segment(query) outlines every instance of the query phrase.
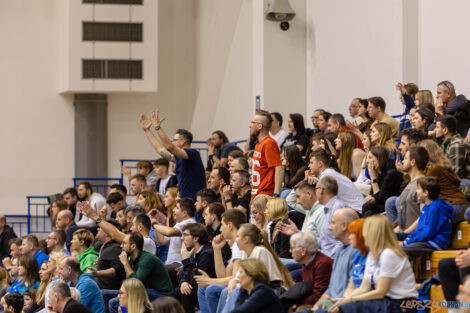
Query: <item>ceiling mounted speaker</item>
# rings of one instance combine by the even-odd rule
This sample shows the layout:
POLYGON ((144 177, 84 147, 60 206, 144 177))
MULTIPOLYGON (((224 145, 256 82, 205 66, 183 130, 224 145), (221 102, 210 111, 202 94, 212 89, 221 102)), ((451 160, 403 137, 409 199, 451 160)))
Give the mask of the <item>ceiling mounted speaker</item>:
POLYGON ((296 14, 290 5, 288 0, 271 0, 266 7, 265 14, 265 18, 270 21, 280 22, 284 22, 292 20, 296 14))

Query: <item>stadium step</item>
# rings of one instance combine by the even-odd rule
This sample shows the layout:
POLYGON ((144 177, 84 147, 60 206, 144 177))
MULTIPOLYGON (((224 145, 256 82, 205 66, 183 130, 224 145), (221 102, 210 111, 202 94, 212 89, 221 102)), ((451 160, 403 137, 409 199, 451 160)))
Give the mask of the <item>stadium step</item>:
POLYGON ((438 273, 438 264, 441 259, 448 258, 455 258, 459 250, 443 250, 441 251, 436 251, 429 255, 425 257, 417 258, 413 263, 413 267, 415 274, 416 280, 423 280, 433 276, 438 273))
POLYGON ((470 226, 465 220, 457 225, 452 234, 450 247, 453 249, 460 249, 467 248, 468 244, 470 241, 470 226))

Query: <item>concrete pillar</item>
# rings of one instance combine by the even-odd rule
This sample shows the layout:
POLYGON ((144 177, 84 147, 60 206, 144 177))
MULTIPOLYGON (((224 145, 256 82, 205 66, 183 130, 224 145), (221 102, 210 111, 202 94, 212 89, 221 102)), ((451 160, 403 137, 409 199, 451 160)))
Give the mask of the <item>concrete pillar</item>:
POLYGON ((75 113, 75 177, 107 177, 107 146, 108 142, 107 137, 107 94, 76 94, 74 99, 75 113))

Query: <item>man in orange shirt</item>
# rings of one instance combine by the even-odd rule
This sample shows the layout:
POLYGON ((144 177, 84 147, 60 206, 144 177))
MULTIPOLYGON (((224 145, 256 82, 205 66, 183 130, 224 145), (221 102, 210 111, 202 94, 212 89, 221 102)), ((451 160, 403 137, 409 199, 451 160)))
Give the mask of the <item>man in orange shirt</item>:
POLYGON ((283 177, 282 163, 281 162, 279 149, 275 140, 269 136, 269 132, 272 122, 272 118, 269 112, 262 110, 257 110, 256 114, 250 124, 250 137, 258 139, 258 143, 255 148, 253 157, 252 178, 252 199, 259 194, 267 194, 275 197, 279 197, 280 190, 283 177))

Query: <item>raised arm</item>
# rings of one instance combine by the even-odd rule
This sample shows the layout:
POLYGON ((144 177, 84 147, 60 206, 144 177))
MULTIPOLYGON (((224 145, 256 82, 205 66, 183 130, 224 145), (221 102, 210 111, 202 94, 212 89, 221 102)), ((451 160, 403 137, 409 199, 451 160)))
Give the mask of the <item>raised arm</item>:
MULTIPOLYGON (((109 223, 104 220, 103 220, 99 223, 99 227, 113 239, 118 242, 122 242, 125 236, 125 234, 120 231, 113 225, 109 223)), ((79 208, 81 213, 88 218, 94 222, 98 219, 98 215, 95 209, 92 208, 88 202, 78 202, 77 205, 79 208)))
POLYGON ((152 126, 156 128, 155 129, 162 143, 164 148, 169 152, 174 155, 184 159, 189 159, 188 155, 185 150, 174 145, 170 139, 163 130, 161 126, 161 125, 165 119, 166 118, 160 118, 158 109, 157 111, 152 111, 151 114, 151 118, 152 126))
MULTIPOLYGON (((171 155, 164 147, 154 135, 151 131, 151 127, 152 125, 151 121, 149 121, 146 115, 142 114, 140 118, 140 124, 147 137, 147 138, 157 153, 161 155, 162 157, 166 159, 170 159, 171 155)), ((125 172, 126 176, 128 175, 125 172)))

